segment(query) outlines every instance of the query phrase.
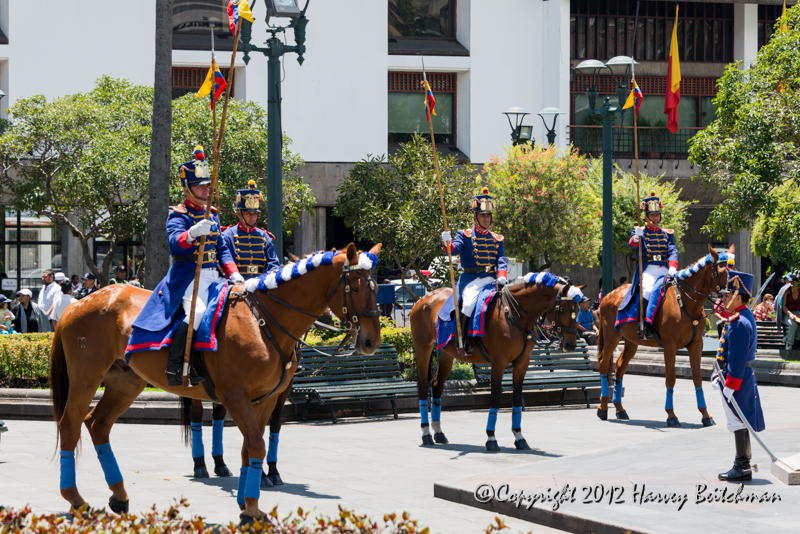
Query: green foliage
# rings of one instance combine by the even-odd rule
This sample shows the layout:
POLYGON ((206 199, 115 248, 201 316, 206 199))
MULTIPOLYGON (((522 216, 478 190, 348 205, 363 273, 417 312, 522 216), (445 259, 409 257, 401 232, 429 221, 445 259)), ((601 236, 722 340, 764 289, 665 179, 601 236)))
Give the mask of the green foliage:
POLYGON ((789 225, 798 223, 795 216, 786 221, 781 214, 787 212, 785 205, 781 206, 783 187, 795 191, 800 183, 800 60, 800 9, 796 6, 787 11, 788 32, 774 33, 769 44, 760 48, 754 62, 748 70, 743 70, 741 63, 729 65, 718 83, 718 92, 715 100, 717 119, 706 129, 693 137, 689 158, 700 166, 700 179, 719 188, 724 200, 714 209, 703 230, 719 236, 750 227, 756 219, 759 236, 753 241, 754 248, 791 261, 798 267, 797 259, 800 255, 800 242, 789 225))
MULTIPOLYGON (((418 376, 415 357, 413 353, 409 352, 403 354, 399 357, 400 365, 403 379, 407 381, 414 381, 418 380, 418 376)), ((447 380, 471 380, 475 378, 472 365, 455 359, 447 380)), ((434 354, 430 363, 433 375, 435 374, 438 364, 438 358, 434 354)))
POLYGON ((413 340, 410 328, 381 328, 381 339, 383 343, 388 343, 394 346, 398 354, 402 354, 409 351, 413 350, 413 340))
POLYGON ((773 263, 785 263, 791 271, 800 268, 800 209, 800 190, 795 182, 787 182, 774 190, 770 195, 773 207, 769 210, 764 210, 755 223, 752 236, 752 249, 755 254, 761 256, 770 256, 773 263))
POLYGON ((600 162, 579 155, 576 150, 562 151, 551 146, 545 149, 538 145, 525 145, 506 147, 503 157, 493 156, 485 167, 485 178, 490 191, 495 200, 495 212, 493 228, 505 237, 505 250, 507 255, 528 261, 538 271, 549 267, 553 262, 591 266, 596 262, 601 242, 601 202, 591 185, 602 181, 600 162))
POLYGON ((14 380, 33 380, 46 379, 49 374, 51 348, 53 333, 18 334, 0 335, 0 378, 14 380))
MULTIPOLYGON (((445 255, 439 238, 444 229, 438 188, 434 167, 434 157, 431 145, 422 137, 416 135, 412 141, 401 146, 398 152, 388 158, 370 156, 356 165, 338 188, 339 195, 333 215, 342 217, 358 238, 365 241, 382 244, 382 256, 391 258, 399 267, 403 280, 410 269, 416 271, 418 279, 430 290, 430 285, 421 271, 429 266, 434 258, 445 255)), ((469 208, 474 189, 474 168, 470 165, 459 165, 452 155, 438 159, 448 223, 452 230, 465 227, 471 220, 469 208)))

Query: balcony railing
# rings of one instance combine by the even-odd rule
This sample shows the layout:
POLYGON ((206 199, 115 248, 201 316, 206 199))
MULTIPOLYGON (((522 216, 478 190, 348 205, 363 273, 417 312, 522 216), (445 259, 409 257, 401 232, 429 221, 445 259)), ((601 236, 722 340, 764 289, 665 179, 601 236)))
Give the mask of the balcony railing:
MULTIPOLYGON (((688 159, 689 141, 698 131, 704 129, 699 127, 689 128, 680 128, 674 134, 664 127, 638 127, 638 139, 639 159, 688 159)), ((570 140, 577 149, 584 154, 599 157, 602 153, 602 126, 598 125, 569 125, 570 140)), ((633 158, 635 150, 633 126, 614 126, 612 134, 612 145, 615 158, 633 158)))

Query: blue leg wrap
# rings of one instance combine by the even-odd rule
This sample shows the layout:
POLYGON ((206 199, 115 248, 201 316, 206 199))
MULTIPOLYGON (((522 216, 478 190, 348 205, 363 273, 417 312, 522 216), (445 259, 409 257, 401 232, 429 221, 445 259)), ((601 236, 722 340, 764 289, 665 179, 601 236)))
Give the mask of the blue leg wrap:
POLYGON ((703 391, 702 386, 695 388, 696 392, 697 404, 698 409, 706 408, 706 404, 703 391))
POLYGON ((425 425, 429 423, 428 416, 428 411, 427 400, 419 400, 419 406, 421 417, 421 424, 425 425))
POLYGON ((621 403, 622 394, 623 390, 623 378, 618 378, 615 382, 612 403, 621 403))
POLYGON ((674 387, 668 387, 667 390, 667 395, 665 409, 669 410, 673 409, 673 399, 674 387))
POLYGON ((601 397, 609 397, 610 395, 608 378, 606 374, 602 374, 604 375, 601 375, 601 397))
POLYGON ((431 415, 431 421, 439 422, 441 418, 441 398, 432 398, 431 415))
POLYGON ((487 425, 487 431, 491 431, 494 432, 495 430, 498 413, 498 408, 490 408, 489 413, 487 425))
POLYGON ((277 462, 277 455, 279 440, 279 433, 274 433, 270 432, 268 441, 269 443, 268 447, 268 451, 266 459, 267 462, 277 462))
POLYGON ((223 443, 222 439, 224 424, 224 420, 212 420, 212 456, 218 456, 223 454, 223 443))
MULTIPOLYGON (((248 476, 249 467, 243 466, 240 469, 240 475, 238 483, 237 498, 237 504, 241 506, 245 506, 245 489, 248 476)), ((260 485, 260 474, 258 477, 260 485)))
POLYGON ((522 407, 520 406, 514 406, 512 414, 512 429, 521 429, 521 425, 522 407))
POLYGON ((65 489, 77 486, 76 485, 76 476, 75 451, 62 451, 60 453, 60 489, 65 489))
POLYGON ((260 495, 260 486, 263 464, 263 460, 250 458, 250 466, 247 475, 247 480, 245 486, 244 496, 248 498, 259 499, 260 495))
POLYGON ((95 447, 101 466, 104 472, 106 482, 109 487, 123 480, 123 476, 122 475, 112 450, 110 444, 104 444, 95 447))
POLYGON ((198 423, 191 423, 192 458, 204 457, 204 449, 202 433, 202 422, 198 423))

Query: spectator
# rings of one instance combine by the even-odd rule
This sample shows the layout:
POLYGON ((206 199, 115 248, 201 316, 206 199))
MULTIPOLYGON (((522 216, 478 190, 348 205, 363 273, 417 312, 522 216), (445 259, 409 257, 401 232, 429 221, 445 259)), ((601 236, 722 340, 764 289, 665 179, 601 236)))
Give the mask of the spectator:
POLYGON ((792 350, 794 344, 798 333, 798 323, 800 320, 800 276, 796 274, 790 277, 791 282, 781 289, 781 308, 784 324, 788 326, 788 330, 785 340, 785 350, 792 350))
POLYGON ((770 315, 774 312, 774 298, 772 294, 766 293, 763 297, 762 301, 755 309, 753 313, 754 317, 757 321, 767 321, 770 319, 770 315))
POLYGON ((72 283, 68 280, 63 280, 60 286, 62 294, 58 300, 57 300, 49 317, 52 323, 54 329, 67 307, 77 300, 72 295, 72 283))
POLYGON ((628 279, 626 276, 622 276, 624 277, 621 277, 619 282, 620 286, 622 286, 628 283, 628 279))
POLYGON ((19 303, 12 308, 12 313, 16 316, 12 323, 15 331, 21 333, 47 332, 52 330, 52 326, 47 316, 37 304, 31 301, 32 293, 29 289, 23 289, 17 292, 19 303))
POLYGON ((77 295, 78 291, 80 290, 82 286, 81 285, 80 280, 77 274, 73 274, 71 278, 72 288, 73 295, 77 295))
POLYGON ((127 270, 124 265, 120 264, 115 269, 115 278, 112 278, 109 282, 109 284, 123 284, 127 283, 126 276, 127 278, 127 270))
POLYGON ((0 334, 13 334, 17 333, 13 327, 13 322, 15 318, 14 314, 10 311, 9 306, 13 301, 1 294, 0 295, 0 334))
POLYGON ((721 337, 721 333, 731 314, 724 306, 721 298, 716 300, 714 307, 714 314, 717 319, 718 338, 721 337))
POLYGON ((140 288, 142 287, 141 283, 137 280, 132 280, 126 283, 131 286, 140 288))
POLYGON ((55 274, 52 269, 43 270, 42 279, 43 288, 39 293, 37 303, 39 308, 47 315, 52 311, 52 307, 60 292, 58 285, 55 281, 55 274))
POLYGON ((579 305, 581 307, 577 317, 577 328, 582 338, 585 339, 588 345, 597 345, 597 340, 599 331, 594 321, 594 316, 590 309, 590 300, 584 296, 579 305))
POLYGON ((79 289, 79 290, 76 296, 79 300, 98 290, 96 283, 96 279, 95 275, 88 271, 83 278, 83 287, 79 289))

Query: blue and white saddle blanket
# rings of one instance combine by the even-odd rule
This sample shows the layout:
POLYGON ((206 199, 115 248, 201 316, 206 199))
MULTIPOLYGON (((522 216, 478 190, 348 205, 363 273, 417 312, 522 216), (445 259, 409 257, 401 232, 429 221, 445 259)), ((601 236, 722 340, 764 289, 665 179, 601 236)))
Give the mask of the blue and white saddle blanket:
MULTIPOLYGON (((218 342, 215 333, 216 328, 225 306, 228 295, 228 288, 227 283, 216 283, 209 286, 209 297, 207 307, 198 330, 194 336, 193 346, 195 350, 212 351, 217 351, 218 342)), ((163 329, 155 332, 134 327, 125 351, 125 359, 128 364, 132 355, 137 352, 160 349, 171 346, 176 331, 185 317, 183 307, 179 306, 169 325, 163 329)))
MULTIPOLYGON (((467 327, 467 335, 475 337, 483 337, 485 334, 485 315, 490 303, 494 299, 497 294, 496 286, 487 279, 487 286, 482 289, 478 296, 476 305, 467 327)), ((455 306, 453 297, 447 299, 437 314, 437 355, 451 340, 455 338, 456 332, 455 306)))
MULTIPOLYGON (((634 322, 638 321, 639 292, 638 271, 628 291, 619 308, 615 324, 615 327, 619 332, 622 325, 629 322, 634 322)), ((662 276, 657 279, 652 292, 648 301, 644 319, 651 326, 663 302, 666 292, 665 276, 662 276)))

